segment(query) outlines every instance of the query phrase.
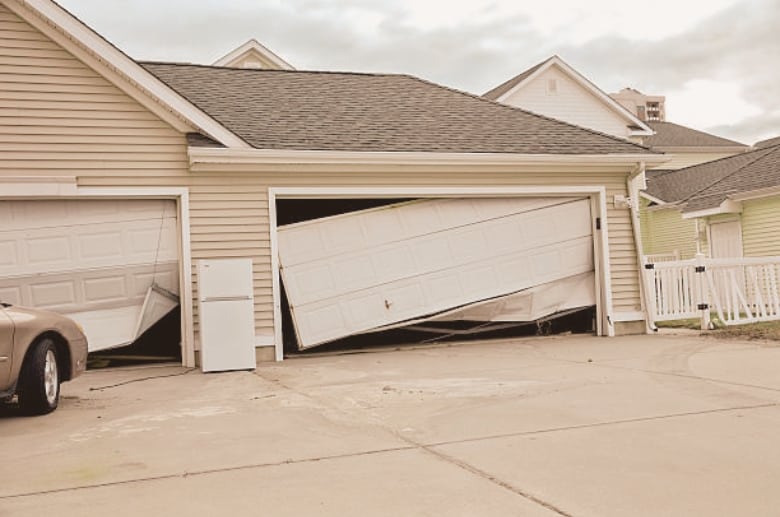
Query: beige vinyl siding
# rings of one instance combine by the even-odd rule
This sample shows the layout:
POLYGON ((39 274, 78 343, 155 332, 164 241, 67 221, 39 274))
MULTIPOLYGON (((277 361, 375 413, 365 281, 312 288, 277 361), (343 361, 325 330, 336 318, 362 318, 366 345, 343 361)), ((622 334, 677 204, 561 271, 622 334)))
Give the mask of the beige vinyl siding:
MULTIPOLYGON (((640 212, 644 254, 664 254, 679 253, 681 259, 693 258, 696 254, 696 222, 692 219, 683 219, 681 213, 676 209, 671 208, 665 209, 648 209, 644 205, 640 212)), ((706 243, 702 243, 702 249, 706 249, 706 243)))
POLYGON ((556 66, 551 66, 540 75, 501 102, 547 116, 623 138, 627 138, 632 133, 628 127, 629 123, 626 119, 610 108, 600 99, 573 80, 556 66), (548 92, 548 84, 551 80, 556 81, 557 93, 548 92))
POLYGON ((0 5, 0 173, 18 175, 68 175, 116 173, 122 172, 143 175, 187 175, 186 140, 182 134, 164 122, 82 62, 6 8, 0 5))
POLYGON ((773 197, 743 202, 742 225, 743 250, 745 256, 780 256, 780 196, 773 197))
MULTIPOLYGON (((255 287, 257 330, 259 334, 271 334, 273 330, 273 310, 269 229, 268 187, 457 187, 573 185, 606 185, 608 200, 616 194, 625 194, 625 173, 609 172, 529 173, 496 172, 463 168, 415 168, 343 167, 323 166, 318 168, 286 166, 262 168, 244 165, 197 166, 188 182, 191 192, 191 229, 193 241, 193 258, 220 257, 252 257, 255 262, 255 287)), ((613 210, 610 203, 608 217, 614 305, 616 311, 639 311, 636 255, 628 210, 613 210)), ((124 184, 128 179, 119 176, 81 177, 81 185, 108 186, 124 184)), ((180 185, 180 179, 159 177, 152 182, 157 185, 180 185)))

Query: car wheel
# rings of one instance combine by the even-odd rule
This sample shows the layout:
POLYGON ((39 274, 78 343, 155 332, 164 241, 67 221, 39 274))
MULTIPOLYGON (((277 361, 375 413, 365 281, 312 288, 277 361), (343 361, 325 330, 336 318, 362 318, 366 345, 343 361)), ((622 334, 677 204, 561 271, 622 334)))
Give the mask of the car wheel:
POLYGON ((52 339, 43 339, 35 344, 29 354, 27 360, 22 369, 18 386, 18 397, 21 410, 25 413, 31 415, 41 415, 49 413, 57 408, 60 391, 60 381, 56 347, 52 339))

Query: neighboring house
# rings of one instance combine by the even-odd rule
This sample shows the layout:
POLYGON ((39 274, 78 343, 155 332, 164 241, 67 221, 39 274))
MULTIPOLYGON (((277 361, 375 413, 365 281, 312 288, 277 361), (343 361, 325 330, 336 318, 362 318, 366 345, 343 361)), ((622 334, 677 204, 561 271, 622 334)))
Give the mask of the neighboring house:
POLYGON ((772 146, 776 145, 780 145, 780 136, 759 141, 755 143, 752 147, 754 149, 761 149, 772 146))
POLYGON ((665 97, 656 95, 646 95, 633 88, 624 88, 620 92, 609 94, 609 96, 618 102, 625 108, 635 115, 641 120, 646 121, 658 121, 662 122, 666 120, 665 107, 665 97))
MULTIPOLYGON (((282 359, 282 299, 277 251, 277 221, 290 213, 288 203, 323 216, 323 204, 344 210, 392 199, 546 197, 565 196, 589 201, 582 215, 590 220, 589 240, 596 283, 597 334, 604 335, 644 331, 637 250, 631 212, 612 200, 628 194, 628 185, 664 157, 632 143, 402 75, 303 72, 135 62, 51 0, 0 0, 1 93, 7 101, 0 111, 0 214, 7 223, 0 232, 0 298, 16 303, 44 306, 64 312, 98 312, 109 319, 136 302, 152 280, 180 294, 183 363, 194 366, 198 347, 197 277, 194 266, 197 259, 250 258, 253 265, 254 329, 258 360, 282 359)), ((555 269, 557 262, 538 256, 533 267, 555 269)), ((490 239, 515 239, 496 230, 490 239)), ((410 228, 425 221, 406 221, 410 228)))
POLYGON ((250 40, 230 52, 212 64, 216 66, 239 68, 281 70, 294 70, 294 67, 263 45, 254 39, 250 40))
POLYGON ((751 148, 744 144, 671 122, 661 121, 649 121, 648 124, 655 134, 643 137, 642 143, 655 150, 666 153, 671 159, 659 167, 667 170, 672 169, 677 169, 730 156, 747 151, 751 148))
POLYGON ((690 258, 698 251, 715 258, 780 255, 780 142, 772 146, 673 171, 649 171, 646 196, 654 201, 643 216, 654 230, 644 236, 645 251, 650 254, 666 254, 678 251, 682 258, 690 258))
POLYGON ((524 109, 573 124, 623 138, 635 140, 653 134, 650 127, 557 56, 552 56, 484 94, 485 98, 524 109))

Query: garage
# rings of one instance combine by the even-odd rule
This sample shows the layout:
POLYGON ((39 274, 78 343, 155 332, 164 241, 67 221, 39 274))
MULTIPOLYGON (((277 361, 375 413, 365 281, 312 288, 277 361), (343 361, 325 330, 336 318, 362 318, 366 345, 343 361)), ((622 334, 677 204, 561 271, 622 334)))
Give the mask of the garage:
MULTIPOLYGON (((173 327, 181 327, 178 315, 179 271, 179 233, 176 201, 157 199, 49 199, 45 200, 0 200, 0 217, 4 222, 0 235, 0 297, 4 302, 50 310, 67 315, 82 325, 88 338, 90 353, 125 347, 134 343, 163 319, 174 317, 173 327)), ((175 349, 179 347, 180 336, 170 336, 175 341, 175 349)), ((180 348, 175 359, 181 360, 180 348)))
POLYGON ((356 199, 336 198, 305 199, 286 193, 276 201, 279 282, 284 294, 281 310, 285 323, 284 338, 287 353, 293 340, 298 350, 312 349, 338 341, 359 341, 361 335, 372 334, 371 342, 377 342, 376 336, 394 330, 447 334, 461 337, 484 336, 496 329, 516 327, 561 318, 576 313, 588 318, 590 331, 598 331, 601 293, 596 284, 602 265, 594 233, 598 231, 598 197, 587 193, 573 195, 356 199))

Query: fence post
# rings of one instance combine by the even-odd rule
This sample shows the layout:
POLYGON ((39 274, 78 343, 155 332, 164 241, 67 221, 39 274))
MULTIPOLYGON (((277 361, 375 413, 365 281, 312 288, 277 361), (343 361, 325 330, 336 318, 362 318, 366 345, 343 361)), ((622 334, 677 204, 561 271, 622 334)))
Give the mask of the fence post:
POLYGON ((701 330, 710 330, 711 326, 709 300, 706 276, 706 272, 705 255, 701 253, 697 253, 695 257, 696 261, 695 274, 695 287, 694 291, 697 298, 696 303, 698 308, 701 312, 701 330))

